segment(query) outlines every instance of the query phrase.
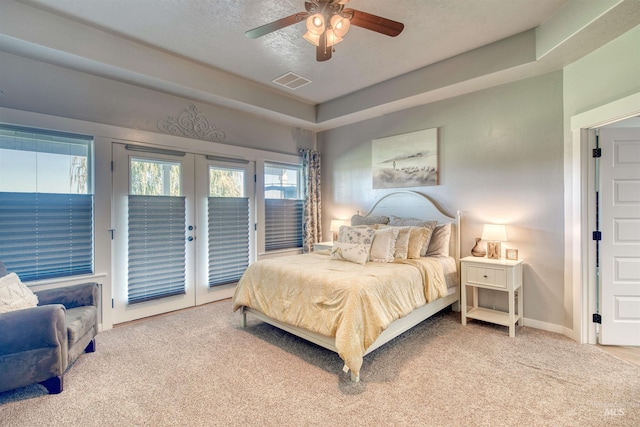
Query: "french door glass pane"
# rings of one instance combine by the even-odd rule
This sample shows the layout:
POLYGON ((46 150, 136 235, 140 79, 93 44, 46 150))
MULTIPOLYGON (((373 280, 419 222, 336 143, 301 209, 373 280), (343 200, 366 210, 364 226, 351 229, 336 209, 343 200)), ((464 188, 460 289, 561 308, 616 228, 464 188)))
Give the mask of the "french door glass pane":
POLYGON ((185 197, 180 196, 180 163, 143 159, 131 159, 130 180, 131 193, 128 198, 128 230, 129 234, 128 245, 128 303, 131 304, 185 293, 185 265, 186 249, 185 242, 186 216, 185 197))
POLYGON ((135 195, 140 195, 159 196, 163 195, 178 196, 181 194, 180 183, 180 163, 153 160, 147 159, 132 159, 131 164, 131 171, 130 194, 135 195))
POLYGON ((237 282, 248 266, 250 255, 250 243, 249 230, 250 224, 249 199, 244 196, 244 170, 238 169, 214 167, 209 168, 210 195, 208 202, 208 279, 210 287, 237 282))

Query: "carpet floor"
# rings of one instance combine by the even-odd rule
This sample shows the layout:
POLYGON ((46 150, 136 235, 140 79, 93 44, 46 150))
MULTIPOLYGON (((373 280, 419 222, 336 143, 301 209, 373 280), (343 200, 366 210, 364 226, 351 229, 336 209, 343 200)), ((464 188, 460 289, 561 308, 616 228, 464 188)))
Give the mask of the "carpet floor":
POLYGON ((0 426, 223 426, 230 425, 297 426, 409 426, 561 426, 640 425, 640 367, 612 356, 593 346, 578 344, 563 336, 525 327, 518 328, 515 338, 510 338, 506 328, 474 321, 462 327, 459 313, 447 311, 434 316, 365 357, 359 384, 350 382, 349 375, 342 372, 343 363, 336 354, 251 318, 247 328, 240 328, 240 314, 232 312, 230 299, 120 326, 97 335, 97 352, 81 356, 65 374, 63 393, 49 396, 39 384, 0 394, 0 426))

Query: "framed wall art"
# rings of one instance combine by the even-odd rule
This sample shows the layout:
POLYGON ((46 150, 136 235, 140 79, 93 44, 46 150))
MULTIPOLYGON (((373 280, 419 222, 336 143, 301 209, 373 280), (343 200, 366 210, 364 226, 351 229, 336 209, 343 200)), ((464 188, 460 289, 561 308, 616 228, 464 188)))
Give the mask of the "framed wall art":
POLYGON ((372 140, 372 165, 373 189, 407 187, 438 186, 438 128, 434 128, 425 130, 372 140))

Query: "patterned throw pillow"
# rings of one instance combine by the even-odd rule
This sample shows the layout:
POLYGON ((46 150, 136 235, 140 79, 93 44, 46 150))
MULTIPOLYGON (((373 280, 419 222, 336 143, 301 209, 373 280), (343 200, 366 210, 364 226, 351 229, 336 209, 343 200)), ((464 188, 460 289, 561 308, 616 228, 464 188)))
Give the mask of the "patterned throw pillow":
POLYGON ((373 242, 376 230, 372 228, 365 226, 340 226, 338 241, 341 242, 356 244, 364 244, 370 247, 373 242))
POLYGON ((0 313, 4 313, 16 310, 38 306, 38 298, 27 286, 23 284, 14 272, 0 278, 0 313))
POLYGON ((336 241, 333 245, 331 252, 330 259, 346 261, 364 265, 369 259, 371 245, 350 243, 336 241))

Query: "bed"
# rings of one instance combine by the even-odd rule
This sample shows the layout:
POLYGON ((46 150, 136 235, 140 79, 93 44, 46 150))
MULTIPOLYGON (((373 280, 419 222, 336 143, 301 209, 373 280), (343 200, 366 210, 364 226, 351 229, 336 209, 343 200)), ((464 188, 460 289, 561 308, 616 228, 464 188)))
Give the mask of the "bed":
POLYGON ((360 229, 385 229, 385 235, 398 228, 383 225, 352 227, 341 230, 341 243, 335 244, 333 249, 306 254, 265 259, 251 264, 239 282, 233 298, 233 310, 242 312, 242 326, 247 327, 247 313, 258 319, 337 353, 344 361, 344 372, 350 372, 352 381, 359 382, 363 357, 438 312, 450 306, 457 310, 459 302, 459 243, 460 225, 459 216, 453 217, 446 214, 428 196, 412 191, 398 191, 382 196, 364 216, 356 215, 360 221, 369 222, 381 217, 392 218, 394 225, 401 226, 421 220, 432 224, 431 234, 436 237, 438 227, 448 231, 448 243, 439 256, 414 256, 409 259, 392 259, 387 262, 369 261, 365 263, 336 260, 341 257, 338 249, 350 245, 344 242, 349 231, 364 232, 360 229))

